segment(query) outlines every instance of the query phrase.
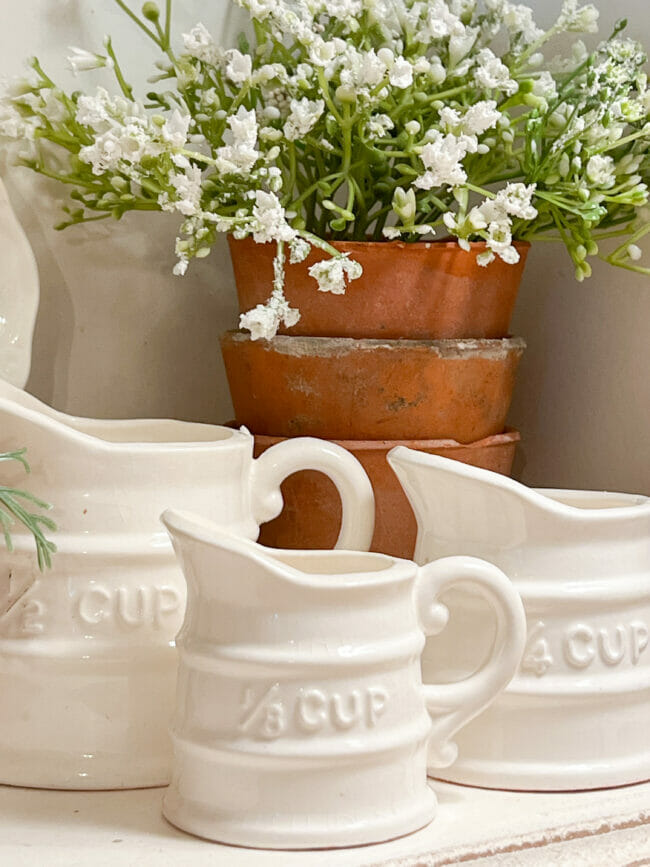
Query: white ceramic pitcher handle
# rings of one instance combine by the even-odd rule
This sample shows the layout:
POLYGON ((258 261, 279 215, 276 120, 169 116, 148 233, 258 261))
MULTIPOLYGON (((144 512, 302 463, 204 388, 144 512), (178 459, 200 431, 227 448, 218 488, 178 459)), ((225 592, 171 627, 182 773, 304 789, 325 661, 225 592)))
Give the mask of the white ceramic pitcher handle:
POLYGON ((526 619, 521 599, 508 578, 499 568, 485 561, 471 557, 456 556, 437 560, 420 568, 416 585, 416 604, 422 627, 426 634, 433 635, 442 631, 447 625, 449 613, 438 597, 452 587, 467 587, 487 600, 496 617, 497 623, 496 637, 490 656, 477 672, 461 682, 436 685, 426 683, 423 687, 427 706, 432 718, 432 728, 429 749, 429 766, 446 767, 453 763, 457 756, 457 746, 450 738, 490 703, 507 685, 515 675, 524 651, 526 639, 526 619))
POLYGON ((333 481, 341 497, 342 507, 341 527, 335 548, 369 551, 374 529, 375 511, 374 495, 370 481, 364 469, 354 456, 336 444, 314 438, 304 437, 285 440, 269 448, 254 462, 253 483, 254 518, 260 524, 273 519, 282 511, 283 504, 280 485, 289 475, 301 470, 313 470, 323 472, 333 481))

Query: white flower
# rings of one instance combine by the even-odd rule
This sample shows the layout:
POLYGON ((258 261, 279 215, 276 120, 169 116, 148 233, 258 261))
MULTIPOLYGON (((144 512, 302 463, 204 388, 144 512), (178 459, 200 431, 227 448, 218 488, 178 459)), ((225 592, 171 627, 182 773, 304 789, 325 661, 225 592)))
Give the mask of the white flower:
POLYGON ((183 42, 185 50, 188 54, 205 63, 216 65, 221 60, 221 52, 216 46, 213 38, 207 29, 202 23, 198 23, 189 33, 183 35, 183 42))
POLYGON ((571 32, 596 33, 598 29, 599 12, 592 3, 582 7, 578 7, 578 0, 564 0, 563 6, 556 26, 564 30, 571 32))
POLYGON ((510 72, 507 66, 504 65, 489 48, 483 48, 476 56, 476 61, 477 65, 474 71, 474 77, 478 86, 483 89, 499 89, 510 95, 518 91, 518 85, 514 80, 510 78, 510 72))
POLYGON ((237 84, 242 84, 250 79, 252 71, 252 58, 248 55, 244 55, 236 49, 231 49, 226 52, 226 76, 232 81, 237 84))
POLYGON ((253 208, 253 217, 251 224, 254 240, 258 243, 263 243, 271 241, 292 241, 296 233, 286 222, 285 211, 276 195, 258 189, 255 193, 255 204, 253 208))
POLYGON ((73 46, 69 46, 69 51, 72 52, 67 58, 67 62, 68 66, 76 76, 80 72, 106 67, 113 68, 114 64, 112 58, 104 56, 73 46))
POLYGON ((478 28, 465 27, 461 28, 456 28, 449 39, 449 61, 451 67, 455 67, 467 56, 475 42, 479 32, 478 28))
POLYGON ((508 218, 492 221, 488 226, 486 241, 489 250, 498 255, 504 261, 509 264, 514 264, 519 261, 520 256, 516 248, 512 246, 511 222, 508 218))
POLYGON ((230 134, 228 143, 217 149, 216 166, 219 172, 226 174, 248 174, 258 160, 260 155, 256 147, 258 132, 258 127, 255 111, 246 109, 240 105, 236 115, 231 115, 228 119, 230 134))
POLYGON ((184 276, 187 271, 189 263, 187 256, 182 255, 184 256, 180 256, 179 261, 174 265, 173 270, 173 274, 176 276, 184 276))
POLYGON ((184 115, 176 108, 165 122, 162 128, 162 134, 163 140, 176 148, 183 148, 187 141, 187 136, 191 119, 190 115, 184 115))
POLYGON ((245 5, 249 10, 253 18, 262 21, 277 9, 277 0, 246 0, 245 5))
POLYGON ((114 111, 114 107, 111 102, 108 92, 104 88, 98 87, 95 96, 89 95, 83 95, 79 96, 77 104, 76 119, 79 124, 91 127, 97 129, 103 124, 109 121, 110 117, 109 112, 109 108, 114 111))
POLYGON ((627 248, 627 253, 630 258, 634 261, 639 261, 642 257, 642 249, 638 245, 634 244, 630 244, 627 248))
POLYGON ((310 58, 313 64, 320 67, 326 67, 332 62, 339 52, 337 44, 333 41, 324 41, 321 36, 316 36, 310 45, 309 52, 310 58))
POLYGON ((421 126, 419 122, 415 120, 411 120, 404 125, 404 128, 409 135, 414 136, 418 134, 421 130, 421 126))
POLYGON ((595 155, 589 159, 586 168, 586 174, 588 179, 596 186, 603 189, 607 189, 615 185, 616 177, 616 166, 614 160, 611 156, 595 155))
POLYGON ((413 82, 413 67, 404 57, 398 57, 395 61, 389 73, 389 82, 395 87, 402 89, 410 87, 413 82))
POLYGON ((346 287, 346 278, 351 281, 360 277, 362 273, 362 268, 360 264, 348 258, 346 254, 341 256, 323 260, 312 265, 309 269, 309 273, 318 283, 318 290, 324 292, 330 292, 334 294, 344 294, 346 287))
POLYGON ((399 239, 401 237, 403 230, 397 227, 385 227, 382 231, 383 236, 388 239, 391 240, 399 239))
POLYGON ((305 260, 308 256, 311 250, 310 244, 305 240, 299 237, 295 237, 290 243, 290 256, 289 260, 290 264, 296 264, 305 260))
POLYGON ((265 339, 270 340, 276 335, 280 322, 280 318, 275 311, 266 305, 258 304, 254 309, 240 316, 240 329, 250 330, 251 340, 265 339))
POLYGON ((378 86, 383 80, 387 70, 386 64, 380 59, 374 50, 360 52, 349 47, 340 76, 341 84, 345 87, 354 89, 361 88, 372 88, 378 86))
POLYGON ((184 174, 172 174, 169 180, 176 193, 176 200, 172 202, 161 202, 163 210, 175 210, 186 216, 196 215, 201 209, 202 179, 202 172, 198 167, 189 165, 186 169, 184 174))
POLYGON ((457 111, 447 106, 440 110, 440 118, 441 124, 446 131, 469 136, 481 135, 489 129, 494 127, 501 118, 501 113, 496 109, 497 104, 495 100, 478 101, 462 115, 457 111))
POLYGON ((312 101, 305 97, 299 100, 292 99, 290 105, 290 114, 284 126, 284 133, 286 138, 291 141, 301 138, 307 134, 313 127, 321 116, 324 110, 325 104, 322 99, 312 101))
POLYGON ((457 137, 452 134, 442 135, 437 129, 429 132, 430 141, 421 148, 420 157, 427 171, 414 181, 414 185, 421 189, 431 189, 442 185, 455 186, 462 185, 467 179, 467 175, 461 164, 468 151, 469 136, 457 137))
POLYGON ((533 95, 543 98, 548 102, 555 100, 557 96, 557 88, 555 80, 549 71, 544 70, 536 75, 533 81, 533 87, 532 91, 533 95))
POLYGON ((533 18, 533 14, 532 9, 522 4, 515 4, 508 2, 504 2, 502 10, 503 20, 505 25, 512 35, 519 35, 522 39, 524 45, 528 45, 538 40, 544 35, 544 31, 537 26, 533 18))
POLYGON ((240 316, 240 328, 250 330, 251 340, 265 339, 270 340, 275 336, 279 327, 283 321, 288 328, 294 325, 300 320, 300 314, 298 310, 291 308, 281 289, 276 288, 265 305, 259 304, 252 310, 240 316))
POLYGON ((537 209, 532 205, 532 201, 536 188, 536 184, 526 185, 522 183, 508 183, 506 187, 498 192, 495 198, 495 202, 497 206, 502 207, 505 213, 526 220, 532 220, 536 218, 538 214, 537 209))
POLYGON ((378 138, 383 137, 386 132, 394 128, 394 122, 387 114, 376 114, 370 116, 365 129, 366 135, 372 138, 378 138))

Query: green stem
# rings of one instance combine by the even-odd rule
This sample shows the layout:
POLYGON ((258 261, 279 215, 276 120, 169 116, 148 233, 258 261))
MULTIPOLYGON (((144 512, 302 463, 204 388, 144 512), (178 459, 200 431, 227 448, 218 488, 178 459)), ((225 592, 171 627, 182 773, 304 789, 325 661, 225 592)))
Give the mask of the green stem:
POLYGON ((134 100, 132 86, 127 83, 124 77, 113 47, 110 36, 106 38, 105 45, 108 54, 113 62, 113 71, 124 96, 131 102, 134 100))
POLYGON ((146 33, 148 37, 158 45, 162 49, 164 49, 155 33, 148 28, 132 11, 123 0, 113 0, 136 24, 141 29, 146 33))

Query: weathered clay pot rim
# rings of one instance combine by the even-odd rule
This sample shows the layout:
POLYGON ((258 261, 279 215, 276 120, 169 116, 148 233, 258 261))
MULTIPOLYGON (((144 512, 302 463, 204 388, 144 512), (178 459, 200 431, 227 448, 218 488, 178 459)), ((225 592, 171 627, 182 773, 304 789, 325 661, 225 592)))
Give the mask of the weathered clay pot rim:
MULTIPOLYGON (((468 450, 492 447, 520 442, 521 438, 520 432, 513 428, 507 427, 503 433, 492 435, 470 443, 461 443, 453 439, 420 439, 398 440, 329 440, 352 452, 359 451, 383 451, 399 446, 403 446, 417 450, 432 449, 459 449, 468 450)), ((269 446, 277 442, 291 438, 287 437, 253 434, 256 440, 260 445, 269 446)), ((236 422, 229 422, 228 425, 239 426, 236 422)))
MULTIPOLYGON (((273 339, 255 341, 268 350, 272 350, 282 355, 305 356, 317 356, 340 355, 382 349, 390 351, 406 350, 425 352, 432 352, 440 358, 456 358, 468 356, 500 357, 512 351, 524 351, 527 345, 524 339, 520 337, 459 339, 453 338, 426 340, 337 337, 314 337, 298 335, 276 335, 273 339)), ((236 343, 252 343, 250 333, 238 330, 224 332, 222 340, 228 339, 236 343)))
MULTIPOLYGON (((398 240, 386 240, 382 241, 368 240, 361 241, 357 240, 333 240, 325 239, 327 243, 337 249, 341 248, 348 250, 363 248, 368 249, 372 247, 391 248, 396 251, 402 249, 429 249, 456 248, 463 252, 470 252, 463 250, 455 239, 448 237, 439 239, 423 240, 409 242, 398 240)), ((519 250, 531 248, 531 242, 520 240, 513 240, 512 245, 519 250)), ((471 250, 480 250, 485 249, 487 241, 469 241, 471 250)), ((235 239, 232 235, 228 235, 228 242, 235 243, 252 239, 250 237, 242 239, 235 239)), ((259 246, 263 247, 267 244, 275 246, 275 242, 263 242, 259 246)))

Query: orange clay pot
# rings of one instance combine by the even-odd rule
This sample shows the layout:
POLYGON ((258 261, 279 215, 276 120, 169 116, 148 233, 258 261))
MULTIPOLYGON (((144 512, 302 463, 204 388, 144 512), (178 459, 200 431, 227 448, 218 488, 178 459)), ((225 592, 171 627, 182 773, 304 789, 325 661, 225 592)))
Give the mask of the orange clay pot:
MULTIPOLYGON (((370 477, 376 497, 376 521, 371 550, 408 559, 413 557, 417 528, 411 507, 395 475, 386 460, 386 454, 393 447, 402 445, 508 475, 511 470, 519 433, 511 429, 503 433, 465 446, 451 440, 338 442, 359 460, 370 477)), ((282 485, 285 508, 278 518, 262 526, 259 540, 266 546, 283 548, 331 548, 335 544, 341 519, 340 499, 332 482, 320 472, 303 471, 288 478, 282 485)), ((255 457, 280 440, 272 437, 255 436, 255 457)))
MULTIPOLYGON (((285 294, 291 306, 300 309, 301 317, 296 326, 279 332, 293 335, 396 339, 483 338, 498 338, 508 335, 511 317, 530 244, 526 242, 515 242, 521 257, 519 264, 509 265, 498 258, 486 268, 476 264, 476 255, 486 248, 483 242, 473 244, 470 252, 463 251, 455 241, 415 242, 333 242, 340 252, 346 252, 363 266, 363 275, 348 286, 344 295, 318 292, 316 281, 307 273, 310 265, 328 256, 315 249, 303 263, 286 266, 285 294)), ((241 312, 245 312, 268 299, 272 288, 276 244, 256 244, 252 238, 240 240, 229 238, 231 253, 241 312)))
POLYGON ((279 336, 269 341, 252 341, 247 333, 226 332, 221 343, 236 419, 253 431, 279 437, 306 435, 338 440, 431 439, 452 439, 465 444, 502 432, 511 400, 516 370, 526 344, 519 337, 496 340, 400 341, 359 340, 340 338, 279 336))

